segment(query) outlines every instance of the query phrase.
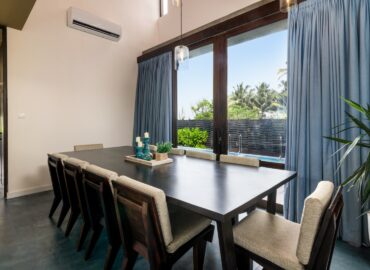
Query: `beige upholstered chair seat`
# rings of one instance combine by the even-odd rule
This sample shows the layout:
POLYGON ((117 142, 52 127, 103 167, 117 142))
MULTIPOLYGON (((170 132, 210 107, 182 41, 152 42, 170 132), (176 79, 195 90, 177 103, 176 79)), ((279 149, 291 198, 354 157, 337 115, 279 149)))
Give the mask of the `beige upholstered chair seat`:
POLYGON ((296 223, 287 220, 281 217, 273 215, 263 211, 255 210, 238 224, 234 228, 234 242, 241 247, 255 254, 264 258, 285 269, 291 270, 304 269, 304 266, 299 261, 296 255, 298 241, 300 230, 300 225, 296 223))
POLYGON ((83 145, 75 145, 74 147, 74 151, 79 151, 92 150, 103 149, 103 144, 87 144, 83 145))
POLYGON ((194 151, 188 150, 186 152, 186 156, 197 158, 211 160, 216 160, 216 155, 214 153, 210 153, 198 151, 194 151))
POLYGON ((183 155, 185 154, 185 150, 180 148, 172 148, 171 152, 170 153, 170 154, 179 155, 183 155))
POLYGON ((173 240, 167 247, 167 253, 173 253, 179 248, 201 232, 211 224, 211 220, 210 220, 195 213, 189 211, 185 209, 178 207, 171 207, 170 212, 170 221, 172 230, 173 240))
POLYGON ((86 167, 86 171, 90 172, 99 176, 104 177, 110 180, 116 180, 118 176, 118 174, 117 173, 100 167, 95 165, 89 165, 86 167))
POLYGON ((235 164, 247 166, 258 167, 260 166, 260 162, 259 159, 255 158, 245 157, 236 156, 228 155, 220 155, 220 162, 226 163, 230 163, 235 164))
POLYGON ((87 162, 79 159, 73 158, 69 158, 65 160, 65 163, 68 163, 77 167, 79 167, 83 169, 87 169, 85 168, 90 164, 87 162))

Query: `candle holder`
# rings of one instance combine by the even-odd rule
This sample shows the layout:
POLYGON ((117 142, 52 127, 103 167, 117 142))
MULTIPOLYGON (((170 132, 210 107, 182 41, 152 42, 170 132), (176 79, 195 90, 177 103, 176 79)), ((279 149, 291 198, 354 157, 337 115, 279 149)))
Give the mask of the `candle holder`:
POLYGON ((150 138, 148 137, 143 139, 144 146, 143 151, 143 159, 147 160, 151 160, 152 159, 150 151, 149 142, 150 142, 150 138))
POLYGON ((144 154, 143 153, 143 147, 136 146, 135 149, 136 154, 136 158, 143 159, 144 154))

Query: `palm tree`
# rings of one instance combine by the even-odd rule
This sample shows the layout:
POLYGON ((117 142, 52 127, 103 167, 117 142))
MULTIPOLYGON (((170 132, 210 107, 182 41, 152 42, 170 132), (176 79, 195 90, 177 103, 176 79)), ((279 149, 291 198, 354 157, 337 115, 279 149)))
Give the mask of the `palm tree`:
POLYGON ((244 86, 244 85, 245 84, 241 83, 233 87, 234 89, 230 97, 230 101, 235 105, 242 107, 247 107, 245 108, 253 109, 253 101, 252 103, 253 95, 253 90, 252 88, 251 90, 249 85, 244 86))
POLYGON ((262 118, 265 117, 266 112, 271 111, 276 111, 279 105, 277 101, 277 96, 278 96, 276 91, 270 88, 268 84, 263 82, 256 86, 256 92, 252 100, 252 103, 253 101, 255 107, 259 109, 260 115, 262 118))

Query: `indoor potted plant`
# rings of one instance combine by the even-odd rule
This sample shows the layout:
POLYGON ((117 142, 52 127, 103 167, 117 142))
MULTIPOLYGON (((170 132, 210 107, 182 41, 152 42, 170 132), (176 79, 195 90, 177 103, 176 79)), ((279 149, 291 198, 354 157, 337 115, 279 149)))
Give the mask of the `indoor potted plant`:
POLYGON ((359 196, 361 200, 363 208, 367 214, 368 222, 369 238, 370 236, 370 212, 366 205, 370 198, 370 105, 368 104, 366 108, 348 99, 343 99, 347 104, 363 116, 364 121, 347 112, 346 113, 349 120, 349 128, 345 128, 336 133, 339 134, 349 129, 355 128, 359 130, 360 134, 353 140, 348 140, 337 137, 325 137, 331 140, 344 144, 343 148, 347 148, 341 159, 337 167, 340 168, 353 150, 357 148, 364 149, 367 154, 367 158, 342 184, 344 186, 350 185, 350 187, 357 186, 359 191, 359 196))
POLYGON ((160 142, 162 143, 157 143, 157 149, 155 155, 155 159, 158 161, 164 160, 168 159, 168 154, 172 149, 172 143, 170 142, 160 142))

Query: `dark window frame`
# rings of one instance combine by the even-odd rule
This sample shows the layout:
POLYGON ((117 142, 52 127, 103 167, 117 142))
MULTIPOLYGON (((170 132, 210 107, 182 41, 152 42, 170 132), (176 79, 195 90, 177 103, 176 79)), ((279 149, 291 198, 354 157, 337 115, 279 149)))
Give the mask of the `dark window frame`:
POLYGON ((3 131, 3 157, 4 159, 3 164, 4 186, 4 198, 6 199, 7 198, 8 188, 8 103, 7 101, 8 97, 7 85, 8 87, 7 72, 8 72, 7 67, 7 28, 4 26, 0 25, 0 29, 2 29, 2 41, 4 45, 3 47, 2 45, 3 51, 3 126, 4 124, 3 131))
MULTIPOLYGON (((213 85, 214 115, 214 144, 213 148, 215 154, 227 154, 228 141, 227 130, 228 127, 227 114, 227 42, 228 38, 283 20, 287 20, 287 13, 280 13, 279 5, 279 1, 274 1, 257 8, 221 22, 210 26, 198 32, 186 35, 181 39, 177 38, 149 50, 144 51, 142 55, 138 57, 137 61, 141 62, 165 52, 172 51, 173 57, 173 48, 181 43, 189 46, 189 49, 193 49, 213 43, 213 74, 214 81, 213 85)), ((177 146, 177 73, 174 69, 172 73, 173 97, 172 134, 174 146, 177 146)), ((284 164, 260 161, 262 166, 284 169, 284 164)))

